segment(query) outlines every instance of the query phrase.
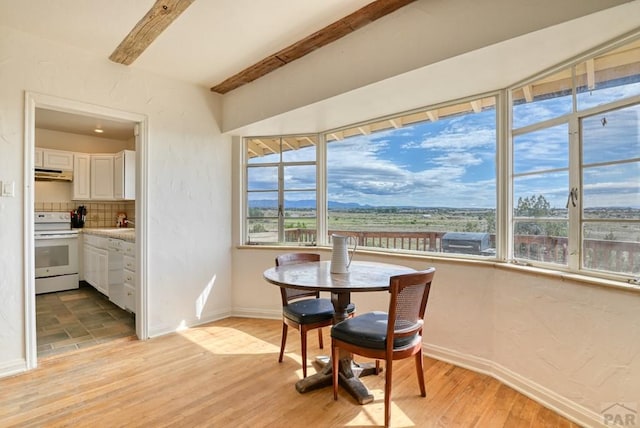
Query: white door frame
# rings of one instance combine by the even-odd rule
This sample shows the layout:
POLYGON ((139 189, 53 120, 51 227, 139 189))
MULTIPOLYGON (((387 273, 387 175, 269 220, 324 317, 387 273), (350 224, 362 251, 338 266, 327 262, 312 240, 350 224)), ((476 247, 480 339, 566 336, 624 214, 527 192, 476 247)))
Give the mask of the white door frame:
POLYGON ((147 249, 147 219, 148 193, 147 182, 148 162, 147 158, 148 148, 148 116, 141 114, 128 112, 33 92, 25 91, 25 119, 24 170, 24 227, 25 293, 24 297, 25 307, 25 350, 27 370, 37 368, 37 362, 34 243, 34 178, 35 124, 36 108, 46 109, 87 116, 131 122, 137 126, 139 134, 136 138, 136 198, 135 202, 136 220, 136 279, 138 286, 137 290, 139 295, 136 299, 136 334, 140 340, 148 339, 147 249))

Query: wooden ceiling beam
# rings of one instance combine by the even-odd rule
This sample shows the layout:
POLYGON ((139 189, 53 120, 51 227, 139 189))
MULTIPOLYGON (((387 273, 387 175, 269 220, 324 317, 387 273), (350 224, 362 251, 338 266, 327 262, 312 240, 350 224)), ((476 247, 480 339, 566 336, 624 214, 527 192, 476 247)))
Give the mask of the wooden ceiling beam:
POLYGON ((214 93, 224 94, 259 78, 289 63, 306 55, 319 48, 329 44, 366 25, 416 0, 376 0, 358 10, 287 47, 230 77, 210 89, 214 93))
POLYGON ((151 8, 122 41, 109 57, 110 61, 126 65, 132 64, 148 47, 186 8, 192 4, 194 0, 157 0, 151 8))

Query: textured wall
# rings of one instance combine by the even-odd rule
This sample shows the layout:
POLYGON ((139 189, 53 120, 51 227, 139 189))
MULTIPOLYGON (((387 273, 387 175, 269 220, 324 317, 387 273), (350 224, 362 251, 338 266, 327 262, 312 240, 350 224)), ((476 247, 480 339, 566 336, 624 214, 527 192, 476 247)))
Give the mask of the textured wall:
POLYGON ((0 198, 0 352, 0 374, 14 370, 24 364, 25 306, 24 248, 23 244, 25 183, 24 178, 24 93, 30 91, 146 115, 149 119, 148 180, 148 250, 149 334, 156 335, 227 313, 230 307, 231 256, 230 251, 230 138, 220 134, 220 98, 206 89, 109 62, 106 57, 101 58, 0 26, 0 181, 16 181, 15 198, 0 198), (215 275, 215 283, 205 302, 202 293, 215 275))

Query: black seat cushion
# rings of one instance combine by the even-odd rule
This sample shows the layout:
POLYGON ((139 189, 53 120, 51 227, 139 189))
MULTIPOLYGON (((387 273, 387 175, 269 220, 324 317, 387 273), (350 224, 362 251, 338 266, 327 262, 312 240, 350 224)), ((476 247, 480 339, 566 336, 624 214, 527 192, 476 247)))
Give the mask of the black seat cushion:
MULTIPOLYGON (((347 319, 333 326, 331 330, 331 337, 361 347, 375 349, 385 349, 386 344, 388 313, 375 311, 347 319)), ((417 341, 421 340, 417 334, 407 337, 399 338, 394 341, 394 349, 399 349, 414 345, 417 341)))
MULTIPOLYGON (((283 308, 283 313, 285 317, 300 324, 310 324, 333 319, 334 309, 330 299, 322 298, 312 298, 310 299, 303 299, 292 302, 283 308)), ((347 306, 347 312, 351 313, 355 310, 355 306, 351 303, 347 306)))

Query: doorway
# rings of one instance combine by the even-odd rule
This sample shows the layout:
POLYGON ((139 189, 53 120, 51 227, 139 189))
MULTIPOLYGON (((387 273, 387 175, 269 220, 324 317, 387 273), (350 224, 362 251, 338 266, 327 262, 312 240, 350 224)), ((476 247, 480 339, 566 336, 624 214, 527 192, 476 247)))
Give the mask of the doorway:
MULTIPOLYGON (((41 94, 27 92, 25 106, 25 196, 24 203, 25 275, 25 318, 27 370, 37 367, 37 314, 35 276, 34 213, 40 209, 64 212, 75 203, 68 190, 70 185, 60 186, 51 193, 63 202, 48 201, 40 196, 36 199, 38 188, 34 179, 34 168, 36 164, 36 139, 39 135, 41 127, 49 128, 55 137, 55 132, 66 132, 74 136, 80 125, 95 124, 92 130, 112 124, 114 128, 129 129, 132 135, 131 148, 135 153, 135 200, 128 205, 135 213, 135 258, 133 270, 136 280, 135 315, 135 334, 140 339, 146 339, 148 335, 147 319, 146 254, 146 212, 147 190, 146 186, 147 166, 146 158, 148 143, 147 117, 143 115, 59 98, 41 94)), ((100 292, 96 297, 90 289, 75 295, 72 290, 66 295, 62 294, 61 298, 68 300, 86 298, 95 304, 111 303, 100 302, 100 292)), ((104 226, 102 215, 110 215, 108 208, 100 206, 93 219, 96 225, 104 226)), ((67 151, 75 151, 72 146, 67 146, 67 151)))

